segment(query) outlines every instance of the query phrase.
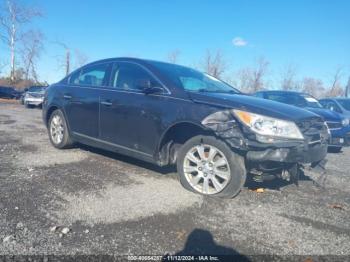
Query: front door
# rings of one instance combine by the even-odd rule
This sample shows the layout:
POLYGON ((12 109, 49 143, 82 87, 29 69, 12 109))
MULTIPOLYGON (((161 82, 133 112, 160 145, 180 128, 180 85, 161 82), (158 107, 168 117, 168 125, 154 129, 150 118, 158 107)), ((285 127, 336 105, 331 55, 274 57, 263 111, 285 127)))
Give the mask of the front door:
POLYGON ((120 146, 132 151, 152 155, 157 145, 161 132, 162 108, 167 107, 166 102, 167 98, 161 95, 146 95, 138 84, 146 80, 150 81, 152 85, 160 86, 159 82, 156 81, 146 69, 137 64, 126 62, 118 62, 114 67, 112 71, 110 89, 104 91, 100 98, 100 129, 101 139, 120 146))

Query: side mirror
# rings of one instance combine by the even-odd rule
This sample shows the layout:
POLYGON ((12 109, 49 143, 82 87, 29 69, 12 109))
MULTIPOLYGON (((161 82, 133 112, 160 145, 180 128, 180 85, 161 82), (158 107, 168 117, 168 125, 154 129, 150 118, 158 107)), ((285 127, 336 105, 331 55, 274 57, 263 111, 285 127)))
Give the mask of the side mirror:
POLYGON ((144 89, 144 93, 147 94, 152 94, 161 93, 163 92, 163 88, 155 86, 153 87, 151 87, 144 89))
POLYGON ((137 81, 137 87, 142 90, 143 90, 144 93, 147 94, 161 93, 163 90, 162 88, 157 86, 153 85, 152 81, 148 79, 142 79, 137 81))
POLYGON ((148 79, 139 79, 138 81, 137 79, 136 86, 137 88, 141 90, 143 90, 147 89, 151 87, 151 81, 148 79))
POLYGON ((27 92, 28 90, 28 88, 24 88, 24 92, 27 92))

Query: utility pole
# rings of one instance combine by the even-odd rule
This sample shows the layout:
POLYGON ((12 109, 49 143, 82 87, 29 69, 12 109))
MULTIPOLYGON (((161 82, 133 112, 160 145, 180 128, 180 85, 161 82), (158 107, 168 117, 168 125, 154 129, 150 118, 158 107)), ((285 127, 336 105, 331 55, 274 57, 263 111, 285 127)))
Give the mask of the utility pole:
POLYGON ((70 72, 70 49, 68 48, 66 48, 66 74, 67 76, 70 72))
POLYGON ((349 77, 345 90, 345 97, 348 97, 349 96, 350 88, 350 77, 349 77))

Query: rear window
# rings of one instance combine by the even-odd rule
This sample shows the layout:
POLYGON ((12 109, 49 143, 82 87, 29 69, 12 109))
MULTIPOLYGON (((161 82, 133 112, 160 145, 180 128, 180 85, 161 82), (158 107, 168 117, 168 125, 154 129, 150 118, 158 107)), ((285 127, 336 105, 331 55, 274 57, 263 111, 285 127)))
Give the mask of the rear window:
POLYGON ((83 68, 82 70, 77 71, 70 76, 69 80, 69 84, 87 86, 101 86, 105 85, 105 79, 109 65, 110 64, 98 64, 100 65, 95 65, 83 68))

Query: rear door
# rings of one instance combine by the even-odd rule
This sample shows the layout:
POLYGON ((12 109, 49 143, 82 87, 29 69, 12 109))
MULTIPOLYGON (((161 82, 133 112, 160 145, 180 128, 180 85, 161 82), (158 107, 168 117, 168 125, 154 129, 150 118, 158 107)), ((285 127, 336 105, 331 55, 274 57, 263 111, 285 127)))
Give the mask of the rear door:
POLYGON ((94 138, 98 138, 99 132, 99 97, 101 90, 99 89, 107 84, 109 78, 110 68, 110 63, 103 63, 86 67, 72 75, 69 81, 70 84, 63 95, 66 102, 65 109, 71 130, 77 135, 94 138))

